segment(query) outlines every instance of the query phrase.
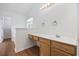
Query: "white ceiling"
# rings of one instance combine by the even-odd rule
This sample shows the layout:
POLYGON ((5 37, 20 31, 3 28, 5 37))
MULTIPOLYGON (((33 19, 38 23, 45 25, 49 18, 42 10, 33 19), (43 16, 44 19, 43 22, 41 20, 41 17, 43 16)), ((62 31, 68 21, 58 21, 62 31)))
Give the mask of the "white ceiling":
POLYGON ((25 15, 28 14, 29 10, 30 12, 30 8, 34 5, 31 3, 0 3, 0 12, 4 11, 2 12, 6 11, 18 13, 25 15))

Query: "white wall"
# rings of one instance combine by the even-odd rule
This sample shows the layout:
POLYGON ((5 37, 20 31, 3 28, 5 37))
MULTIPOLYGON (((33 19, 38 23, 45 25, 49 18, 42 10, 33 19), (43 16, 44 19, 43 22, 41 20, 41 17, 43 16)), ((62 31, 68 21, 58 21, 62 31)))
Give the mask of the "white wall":
POLYGON ((78 5, 78 40, 77 44, 78 42, 77 50, 78 52, 77 53, 79 57, 79 3, 78 5))
POLYGON ((3 30, 2 25, 3 23, 1 17, 0 20, 0 44, 3 40, 3 30))
POLYGON ((31 47, 33 46, 33 42, 29 39, 28 40, 28 35, 27 37, 28 33, 27 29, 23 28, 16 28, 16 38, 15 42, 16 46, 16 50, 14 51, 18 52, 31 47))
POLYGON ((36 29, 34 30, 38 30, 37 33, 44 34, 49 34, 54 35, 58 34, 58 35, 70 37, 74 38, 75 41, 77 38, 77 31, 78 33, 77 28, 77 4, 72 4, 74 3, 69 4, 67 3, 65 4, 57 4, 53 5, 46 9, 42 10, 40 10, 41 4, 36 5, 36 7, 32 10, 34 11, 30 12, 30 15, 34 17, 34 25, 33 25, 36 29), (53 26, 52 23, 55 19, 58 23, 58 25, 57 26, 53 26), (42 26, 41 23, 44 22, 47 24, 44 26, 42 26))

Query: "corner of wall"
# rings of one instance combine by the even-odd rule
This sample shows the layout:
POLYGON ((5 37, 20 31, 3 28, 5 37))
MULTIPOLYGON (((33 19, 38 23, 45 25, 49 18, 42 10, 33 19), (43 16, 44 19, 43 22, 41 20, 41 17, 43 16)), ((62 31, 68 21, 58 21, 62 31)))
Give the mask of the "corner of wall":
POLYGON ((16 49, 15 47, 15 53, 17 53, 26 49, 33 47, 35 45, 31 45, 24 47, 20 49, 16 49))

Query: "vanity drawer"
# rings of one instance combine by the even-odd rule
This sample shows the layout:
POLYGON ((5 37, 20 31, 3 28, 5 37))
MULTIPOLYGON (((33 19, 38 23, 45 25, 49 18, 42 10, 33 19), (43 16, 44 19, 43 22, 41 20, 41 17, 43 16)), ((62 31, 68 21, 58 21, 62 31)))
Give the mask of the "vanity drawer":
POLYGON ((45 43, 41 42, 40 41, 40 46, 45 47, 49 47, 51 46, 45 43))
POLYGON ((38 41, 38 37, 37 36, 33 36, 33 38, 32 39, 36 41, 38 41))
POLYGON ((66 52, 72 55, 76 55, 76 47, 72 45, 67 44, 59 42, 52 41, 51 45, 52 43, 52 47, 53 46, 56 48, 66 52))
POLYGON ((55 49, 54 52, 54 56, 73 56, 69 54, 58 49, 55 49))
POLYGON ((47 45, 50 45, 50 40, 43 38, 39 38, 40 43, 43 43, 47 45))

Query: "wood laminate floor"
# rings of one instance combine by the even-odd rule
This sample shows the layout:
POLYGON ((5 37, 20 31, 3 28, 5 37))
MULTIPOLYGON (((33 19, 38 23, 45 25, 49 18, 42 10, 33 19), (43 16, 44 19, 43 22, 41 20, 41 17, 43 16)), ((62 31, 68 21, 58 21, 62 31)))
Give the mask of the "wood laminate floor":
POLYGON ((16 56, 39 56, 39 47, 35 46, 34 47, 21 51, 17 53, 16 52, 16 56))
POLYGON ((8 40, 4 40, 1 44, 0 42, 0 56, 30 56, 37 55, 38 57, 39 53, 39 48, 36 46, 33 47, 19 52, 17 53, 15 53, 15 45, 10 39, 6 39, 8 40))
POLYGON ((6 39, 1 43, 0 44, 0 56, 7 56, 11 55, 11 56, 15 55, 15 50, 14 52, 15 47, 14 43, 10 40, 12 39, 6 39))

